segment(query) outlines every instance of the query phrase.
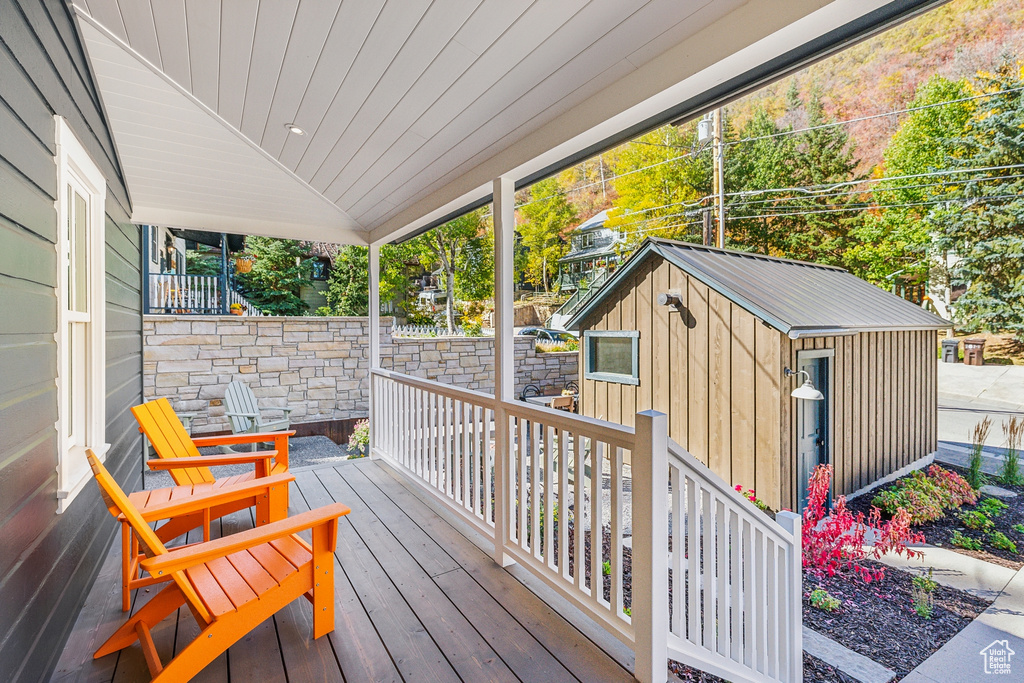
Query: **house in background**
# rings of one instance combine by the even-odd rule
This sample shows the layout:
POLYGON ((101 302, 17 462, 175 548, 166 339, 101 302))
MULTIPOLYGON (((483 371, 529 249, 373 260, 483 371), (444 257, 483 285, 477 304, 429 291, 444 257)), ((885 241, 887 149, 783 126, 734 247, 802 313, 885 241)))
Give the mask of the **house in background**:
POLYGON ((183 275, 187 273, 186 259, 187 245, 186 240, 171 228, 160 226, 146 226, 148 246, 148 257, 146 261, 146 271, 147 275, 162 274, 174 274, 183 275))
POLYGON ((669 436, 730 483, 752 488, 773 508, 802 509, 809 475, 817 464, 829 463, 836 467, 832 493, 849 495, 863 490, 896 473, 928 463, 937 449, 937 331, 949 328, 949 323, 911 303, 862 280, 840 268, 658 239, 648 239, 568 324, 581 332, 581 415, 629 424, 636 412, 652 408, 669 414, 669 436), (790 396, 806 377, 825 397, 818 402, 790 396))
POLYGON ((614 269, 621 259, 616 247, 624 241, 621 234, 617 229, 605 227, 608 217, 608 210, 598 213, 577 226, 571 235, 571 247, 569 253, 559 260, 558 287, 563 292, 588 288, 603 271, 614 269))

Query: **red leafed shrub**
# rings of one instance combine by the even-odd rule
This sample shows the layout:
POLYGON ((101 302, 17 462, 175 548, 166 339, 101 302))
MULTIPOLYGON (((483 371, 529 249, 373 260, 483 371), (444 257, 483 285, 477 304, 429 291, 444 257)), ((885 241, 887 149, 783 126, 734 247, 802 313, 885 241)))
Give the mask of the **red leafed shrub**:
POLYGON ((839 496, 830 514, 825 507, 833 471, 831 465, 819 465, 812 474, 808 489, 808 503, 803 515, 803 565, 815 574, 833 576, 841 569, 849 570, 867 582, 880 581, 884 578, 884 569, 867 567, 862 561, 869 556, 877 559, 890 552, 905 556, 909 559, 921 556, 921 552, 910 549, 907 544, 924 542, 924 535, 910 530, 910 514, 900 507, 889 522, 882 523, 880 517, 882 512, 873 506, 869 516, 859 513, 855 516, 846 506, 845 497, 839 496), (865 537, 870 529, 877 539, 872 549, 865 551, 865 537))
POLYGON ((948 502, 945 506, 955 508, 967 504, 973 505, 977 503, 978 493, 965 478, 956 473, 933 464, 928 469, 928 475, 936 484, 939 488, 946 492, 949 497, 948 502))

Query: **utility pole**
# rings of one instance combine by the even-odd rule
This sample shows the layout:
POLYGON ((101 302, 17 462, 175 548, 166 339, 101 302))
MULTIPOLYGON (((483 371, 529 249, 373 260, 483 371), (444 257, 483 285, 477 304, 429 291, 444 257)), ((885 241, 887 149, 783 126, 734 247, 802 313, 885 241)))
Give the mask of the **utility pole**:
POLYGON ((713 127, 714 193, 716 201, 718 217, 717 245, 720 249, 725 247, 725 220, 724 159, 724 146, 723 142, 724 132, 724 112, 722 107, 715 109, 713 116, 713 127))

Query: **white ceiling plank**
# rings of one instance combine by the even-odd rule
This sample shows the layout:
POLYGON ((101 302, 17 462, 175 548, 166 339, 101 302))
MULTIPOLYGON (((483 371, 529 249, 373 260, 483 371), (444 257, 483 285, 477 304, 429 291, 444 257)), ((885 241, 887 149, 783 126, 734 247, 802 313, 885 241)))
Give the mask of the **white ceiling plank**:
POLYGON ((149 0, 154 18, 160 50, 162 69, 169 77, 186 90, 192 91, 192 84, 189 61, 187 25, 186 25, 184 0, 149 0))
POLYGON ((127 42, 138 52, 161 69, 162 63, 152 9, 148 0, 140 2, 124 2, 119 4, 120 15, 125 25, 127 36, 127 42))
MULTIPOLYGON (((436 171, 429 180, 431 186, 460 166, 472 167, 473 162, 454 152, 459 149, 485 149, 503 139, 513 140, 538 128, 600 89, 600 84, 593 81, 604 73, 607 82, 625 75, 621 58, 612 48, 635 23, 641 23, 648 8, 624 5, 614 0, 592 3, 574 16, 486 91, 479 93, 474 102, 457 109, 458 114, 420 149, 392 171, 391 177, 385 180, 371 170, 361 176, 356 184, 338 198, 341 204, 355 207, 359 199, 375 188, 380 193, 390 193, 398 182, 405 186, 403 168, 429 162, 436 171), (578 44, 571 49, 570 37, 581 33, 590 37, 591 43, 581 51, 578 44), (540 66, 558 64, 558 68, 546 74, 540 66), (571 85, 592 83, 588 93, 571 85), (518 136, 507 135, 513 130, 520 130, 525 122, 529 126, 518 136), (538 108, 534 103, 544 101, 538 108)), ((697 2, 682 3, 676 2, 673 11, 691 11, 697 2)), ((420 187, 408 187, 418 192, 427 184, 420 180, 420 187)), ((664 13, 657 14, 664 22, 664 13)))
POLYGON ((342 84, 342 91, 332 102, 319 126, 309 135, 310 141, 305 153, 295 169, 297 174, 319 190, 324 189, 311 181, 325 159, 332 149, 348 122, 398 53, 427 9, 430 0, 403 0, 403 2, 388 2, 356 57, 342 84))
POLYGON ((236 215, 230 215, 193 212, 180 207, 164 207, 138 203, 133 204, 132 223, 159 225, 245 235, 260 235, 272 237, 295 239, 299 235, 304 239, 344 244, 366 245, 367 241, 364 234, 347 229, 301 222, 294 220, 284 221, 266 220, 258 218, 241 218, 236 215))
POLYGON ((240 131, 250 140, 258 141, 265 127, 274 93, 274 87, 279 76, 299 0, 281 0, 277 2, 264 2, 259 5, 254 41, 254 45, 258 47, 252 51, 240 131))
POLYGON ((485 0, 478 9, 463 25, 456 34, 455 40, 462 45, 476 54, 481 55, 537 0, 485 0))
POLYGON ((340 196, 341 203, 352 205, 378 184, 387 181, 386 194, 410 179, 400 180, 397 169, 427 158, 434 160, 447 148, 457 144, 457 140, 433 139, 435 135, 476 100, 499 78, 504 77, 514 65, 520 62, 547 40, 561 27, 567 25, 586 3, 555 0, 539 0, 501 35, 493 45, 460 76, 459 80, 440 96, 409 129, 429 141, 411 157, 404 157, 401 150, 388 150, 368 169, 351 180, 349 186, 331 187, 332 196, 340 196))
MULTIPOLYGON (((396 140, 406 132, 411 124, 432 104, 437 100, 438 94, 444 92, 476 58, 476 54, 457 42, 451 41, 415 84, 408 90, 400 101, 365 139, 360 148, 345 165, 344 172, 325 190, 325 195, 336 201, 343 189, 352 184, 351 177, 359 177, 386 152, 397 144, 396 140)), ((410 154, 414 149, 399 153, 396 148, 393 154, 410 154)), ((421 145, 425 140, 417 135, 421 145)))
POLYGON ((336 143, 311 181, 315 185, 329 186, 366 139, 437 58, 459 28, 478 6, 478 0, 447 0, 444 4, 436 2, 431 5, 395 58, 347 123, 336 143))
POLYGON ((240 129, 253 44, 258 5, 250 0, 222 0, 221 48, 219 57, 218 114, 236 128, 240 129))
POLYGON ((118 0, 91 0, 90 5, 90 13, 94 18, 105 26, 109 31, 122 40, 126 42, 128 41, 127 33, 121 13, 118 0))
POLYGON ((462 75, 457 84, 450 88, 414 125, 412 129, 428 140, 450 121, 453 113, 461 111, 475 100, 495 82, 546 40, 553 33, 572 18, 587 3, 582 0, 538 0, 462 75))
MULTIPOLYGON (((673 46, 693 36, 702 28, 717 19, 741 7, 748 0, 715 0, 706 2, 673 25, 661 26, 665 29, 660 33, 653 31, 648 34, 648 42, 628 55, 627 59, 637 67, 645 64, 673 46)), ((672 3, 677 0, 658 0, 659 4, 672 3)))
MULTIPOLYGON (((360 2, 343 2, 323 48, 320 58, 314 68, 301 101, 292 121, 305 130, 312 132, 319 127, 331 103, 336 96, 361 47, 366 40, 384 5, 384 0, 360 0, 360 2)), ((308 147, 311 135, 302 136, 292 135, 287 137, 281 149, 270 146, 265 148, 287 167, 294 170, 308 147)))
POLYGON ((215 111, 218 109, 220 62, 221 0, 186 0, 185 10, 187 23, 190 69, 192 85, 191 93, 199 100, 215 111))
POLYGON ((277 83, 273 100, 265 128, 259 139, 260 145, 265 149, 279 149, 284 144, 285 138, 291 134, 285 125, 294 122, 294 117, 310 79, 313 70, 322 53, 324 45, 337 17, 339 6, 333 3, 300 3, 290 39, 298 44, 289 44, 277 83))

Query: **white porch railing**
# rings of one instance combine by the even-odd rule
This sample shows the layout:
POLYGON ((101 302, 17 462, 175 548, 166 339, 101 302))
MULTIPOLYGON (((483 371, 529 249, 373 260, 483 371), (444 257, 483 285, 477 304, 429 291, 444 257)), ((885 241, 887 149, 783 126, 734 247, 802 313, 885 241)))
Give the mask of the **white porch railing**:
MULTIPOLYGON (((221 278, 214 276, 182 275, 171 274, 149 274, 149 312, 160 313, 221 314, 221 278)), ((234 303, 241 304, 245 316, 263 316, 262 312, 234 290, 228 289, 227 294, 229 306, 234 303)))
POLYGON ((667 656, 735 681, 801 681, 802 666, 799 522, 788 531, 767 517, 685 451, 667 440, 664 415, 644 413, 637 417, 638 430, 525 403, 496 400, 494 396, 374 368, 372 380, 371 443, 374 456, 385 459, 492 540, 503 538, 503 551, 637 652, 636 676, 645 683, 665 680, 667 656), (506 486, 497 486, 496 457, 505 460, 506 486), (496 444, 507 444, 504 452, 496 452, 496 444), (494 525, 504 518, 506 529, 494 525), (685 577, 677 586, 672 577, 685 577))

